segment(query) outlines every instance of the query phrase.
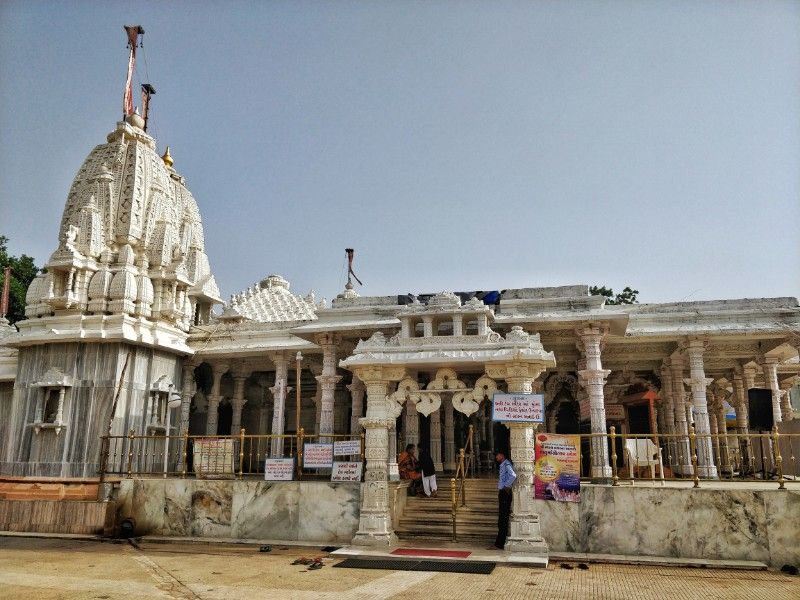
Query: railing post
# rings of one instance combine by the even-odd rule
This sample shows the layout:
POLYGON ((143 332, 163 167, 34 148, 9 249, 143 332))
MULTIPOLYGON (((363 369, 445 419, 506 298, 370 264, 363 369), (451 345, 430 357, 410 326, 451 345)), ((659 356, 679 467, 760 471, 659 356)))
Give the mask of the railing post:
POLYGON ((188 447, 189 441, 189 433, 187 428, 183 435, 182 454, 182 477, 185 478, 187 474, 188 447))
POLYGON ((780 434, 779 434, 777 425, 774 424, 772 438, 774 457, 775 464, 778 477, 779 489, 785 489, 785 481, 783 473, 782 461, 782 457, 780 452, 779 441, 780 434))
POLYGON ((466 506, 466 497, 465 486, 466 472, 465 449, 461 447, 460 452, 460 458, 461 470, 460 489, 461 497, 462 501, 461 506, 466 506))
MULTIPOLYGON (((611 441, 611 455, 612 471, 612 486, 618 486, 618 470, 616 448, 616 441, 615 426, 611 426, 609 434, 611 441)), ((601 437, 605 437, 604 435, 601 437)))
POLYGON ((691 423, 689 436, 691 457, 693 472, 693 488, 699 488, 698 459, 697 455, 695 426, 691 423))
POLYGON ((452 477, 450 481, 451 493, 451 506, 452 528, 452 539, 454 542, 457 541, 457 526, 456 521, 457 507, 456 484, 456 479, 452 477))
POLYGON ((245 428, 241 428, 239 438, 239 479, 242 479, 243 473, 244 450, 245 432, 245 428))
POLYGON ((132 471, 133 449, 134 439, 135 433, 134 429, 130 429, 128 437, 129 442, 128 459, 127 477, 131 478, 132 471))
POLYGON ((360 458, 361 462, 363 462, 365 458, 365 433, 363 430, 360 434, 360 458))
POLYGON ((297 460, 298 480, 302 478, 302 469, 303 451, 303 447, 304 429, 301 427, 298 432, 297 439, 297 460))

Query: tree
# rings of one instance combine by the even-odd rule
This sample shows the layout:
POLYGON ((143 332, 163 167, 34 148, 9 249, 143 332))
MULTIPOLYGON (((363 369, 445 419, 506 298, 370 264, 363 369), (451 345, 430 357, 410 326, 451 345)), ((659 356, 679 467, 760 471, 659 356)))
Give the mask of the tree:
POLYGON ((637 299, 639 291, 627 286, 624 288, 622 292, 615 294, 612 288, 608 288, 604 286, 591 286, 589 289, 590 295, 604 296, 606 299, 606 304, 612 305, 633 304, 638 303, 638 299, 637 299))
POLYGON ((9 255, 7 246, 8 237, 0 235, 0 291, 4 284, 4 270, 6 266, 11 266, 11 274, 8 312, 6 318, 12 323, 25 319, 25 299, 27 288, 41 269, 35 266, 33 257, 23 254, 18 257, 9 255))

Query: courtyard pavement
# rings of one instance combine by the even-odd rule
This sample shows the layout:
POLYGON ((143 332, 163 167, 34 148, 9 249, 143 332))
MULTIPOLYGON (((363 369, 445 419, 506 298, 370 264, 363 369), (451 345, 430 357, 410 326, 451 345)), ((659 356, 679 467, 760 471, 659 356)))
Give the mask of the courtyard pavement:
POLYGON ((800 579, 774 571, 751 571, 589 563, 587 570, 561 568, 562 561, 552 560, 547 569, 499 565, 491 575, 411 572, 331 568, 339 560, 317 548, 273 545, 270 553, 261 553, 253 546, 219 544, 102 542, 90 540, 0 537, 0 598, 65 599, 231 599, 366 600, 387 598, 432 600, 461 598, 500 599, 611 599, 624 598, 670 600, 745 598, 778 600, 800 598, 800 579), (301 565, 290 565, 297 557, 323 557, 324 568, 312 571, 301 565))

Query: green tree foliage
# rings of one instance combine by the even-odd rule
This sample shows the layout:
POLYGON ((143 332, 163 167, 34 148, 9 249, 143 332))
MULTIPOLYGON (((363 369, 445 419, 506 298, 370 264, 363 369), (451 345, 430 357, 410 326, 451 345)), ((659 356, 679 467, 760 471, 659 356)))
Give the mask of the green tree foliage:
POLYGON ((627 286, 624 288, 622 292, 615 294, 612 288, 608 288, 604 286, 591 286, 589 289, 590 295, 595 295, 604 296, 606 299, 606 304, 612 305, 631 304, 638 303, 637 299, 639 291, 627 286))
POLYGON ((6 317, 12 324, 24 319, 25 297, 28 286, 41 269, 35 266, 33 258, 24 254, 18 257, 12 256, 7 251, 8 237, 0 235, 0 292, 4 284, 4 270, 6 266, 11 266, 11 275, 8 313, 6 317))

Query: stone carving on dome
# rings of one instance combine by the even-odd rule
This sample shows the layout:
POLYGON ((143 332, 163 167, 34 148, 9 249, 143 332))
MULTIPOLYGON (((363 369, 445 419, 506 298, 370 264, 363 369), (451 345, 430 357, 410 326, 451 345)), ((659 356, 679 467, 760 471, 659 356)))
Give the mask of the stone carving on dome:
POLYGON ((77 313, 126 314, 154 321, 164 321, 186 332, 193 322, 207 322, 213 304, 220 302, 218 287, 211 273, 203 245, 202 225, 197 204, 174 169, 166 166, 156 151, 155 140, 132 122, 120 122, 104 143, 94 148, 78 170, 68 193, 59 231, 59 245, 45 266, 48 272, 37 277, 28 289, 26 315, 30 318, 48 316, 56 309, 77 313))
POLYGON ((231 297, 231 301, 226 308, 226 312, 234 311, 242 317, 253 321, 266 323, 307 321, 316 320, 316 306, 313 292, 304 297, 292 294, 289 290, 290 285, 288 281, 279 275, 271 275, 254 285, 231 297))
POLYGON ((461 306, 460 298, 453 293, 448 291, 441 291, 441 292, 431 297, 428 302, 429 307, 453 308, 457 308, 461 306))

